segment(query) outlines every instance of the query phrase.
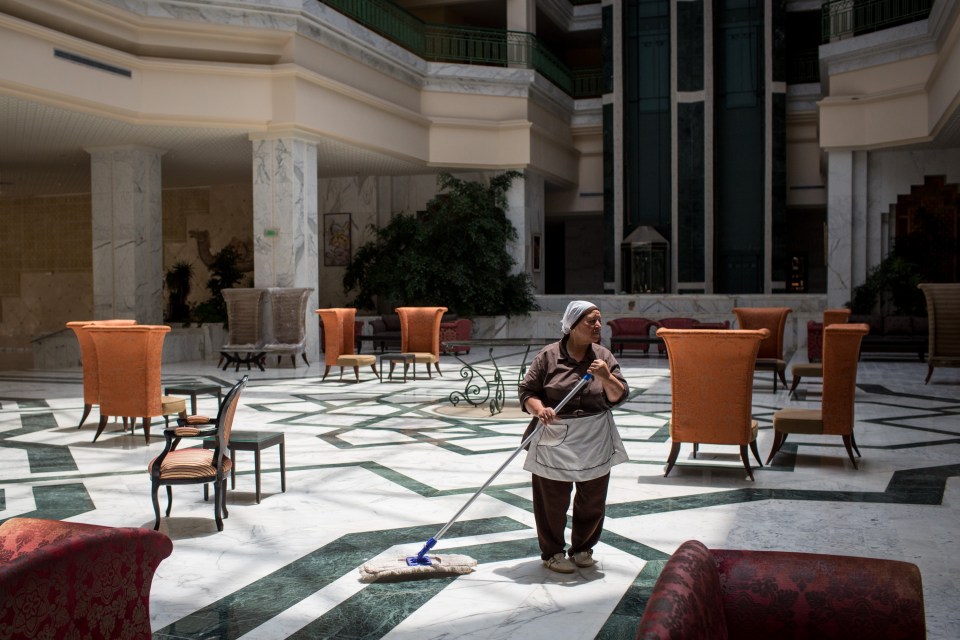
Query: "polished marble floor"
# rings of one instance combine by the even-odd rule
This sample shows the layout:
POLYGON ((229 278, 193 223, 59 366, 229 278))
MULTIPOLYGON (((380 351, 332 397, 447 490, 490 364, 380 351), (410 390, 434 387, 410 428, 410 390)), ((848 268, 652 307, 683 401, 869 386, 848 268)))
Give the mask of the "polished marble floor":
MULTIPOLYGON (((492 418, 487 410, 449 402, 450 394, 465 387, 457 360, 442 358, 443 377, 381 383, 367 370, 358 384, 332 375, 321 383, 322 365, 273 368, 252 372, 235 421, 238 429, 283 430, 286 439, 287 491, 280 492, 277 448, 264 451, 263 499, 254 502, 253 453, 238 453, 237 489, 228 493, 229 515, 222 533, 215 531, 212 506, 196 487, 176 487, 172 514, 160 526, 174 541, 174 553, 160 565, 150 595, 155 638, 390 638, 433 639, 632 638, 650 589, 665 559, 681 542, 694 537, 713 547, 790 550, 894 558, 917 563, 923 575, 929 638, 948 640, 960 635, 960 369, 938 369, 929 385, 922 385, 927 365, 908 359, 864 359, 859 368, 856 414, 857 441, 864 458, 854 471, 838 438, 792 437, 772 465, 755 471, 756 482, 746 480, 735 447, 703 447, 697 461, 686 448, 670 478, 661 477, 669 445, 670 386, 667 360, 655 356, 622 358, 632 397, 615 415, 631 461, 613 469, 605 531, 596 553, 599 565, 567 576, 547 571, 538 560, 528 479, 519 456, 444 536, 436 550, 473 556, 480 564, 472 575, 380 584, 360 583, 357 568, 369 559, 416 553, 510 455, 526 423, 509 392, 506 411, 492 418)), ((153 527, 147 464, 163 448, 161 436, 146 446, 141 432, 125 434, 114 424, 93 444, 97 412, 78 430, 82 406, 81 371, 77 370, 0 372, 0 521, 21 514, 117 526, 153 527)), ((754 416, 760 423, 759 449, 765 459, 772 440, 770 417, 777 408, 818 406, 818 382, 803 383, 797 399, 773 390, 768 371, 755 377, 754 416)), ((164 365, 164 382, 218 382, 227 389, 241 374, 217 369, 213 361, 164 365)), ((507 377, 516 376, 522 353, 503 350, 496 353, 507 377)), ((200 413, 215 413, 215 397, 199 396, 200 413)), ((487 354, 475 351, 467 359, 478 362, 487 354)))

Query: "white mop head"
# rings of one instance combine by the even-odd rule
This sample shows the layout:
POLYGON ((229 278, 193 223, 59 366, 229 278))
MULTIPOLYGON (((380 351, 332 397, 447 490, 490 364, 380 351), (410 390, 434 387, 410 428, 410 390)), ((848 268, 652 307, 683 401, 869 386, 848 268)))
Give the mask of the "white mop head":
POLYGON ((412 577, 416 578, 430 577, 426 574, 442 575, 459 574, 468 574, 474 571, 478 561, 468 556, 458 554, 430 555, 431 564, 408 566, 405 555, 390 559, 369 561, 359 568, 361 582, 373 582, 378 580, 399 579, 406 577, 412 577))

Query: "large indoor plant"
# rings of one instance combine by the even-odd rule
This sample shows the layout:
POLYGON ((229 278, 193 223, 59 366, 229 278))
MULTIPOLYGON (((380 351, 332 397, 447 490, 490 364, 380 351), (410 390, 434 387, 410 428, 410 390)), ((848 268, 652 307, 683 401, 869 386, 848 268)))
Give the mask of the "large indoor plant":
POLYGON ((459 179, 445 172, 438 176, 439 193, 427 203, 426 210, 413 215, 401 213, 393 217, 387 225, 374 229, 374 239, 359 247, 347 268, 343 280, 345 292, 355 291, 355 306, 369 308, 377 306, 388 309, 394 306, 445 306, 453 313, 463 316, 525 315, 536 308, 531 280, 527 273, 510 273, 515 263, 508 251, 508 243, 517 241, 517 232, 506 215, 507 204, 506 195, 512 181, 522 176, 519 172, 509 171, 493 177, 487 184, 459 179))

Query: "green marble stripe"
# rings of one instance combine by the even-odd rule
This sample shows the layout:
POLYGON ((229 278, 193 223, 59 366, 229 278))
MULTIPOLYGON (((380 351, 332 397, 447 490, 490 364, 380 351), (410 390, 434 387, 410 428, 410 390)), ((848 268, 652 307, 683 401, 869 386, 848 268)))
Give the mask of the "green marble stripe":
POLYGON ((95 506, 82 482, 73 484, 47 485, 32 488, 36 510, 18 515, 16 517, 28 517, 61 520, 73 517, 94 510, 95 506))
MULTIPOLYGON (((0 433, 0 439, 3 443, 4 448, 23 450, 27 455, 30 473, 68 472, 79 470, 69 447, 16 441, 9 441, 10 438, 57 428, 59 426, 53 413, 48 412, 43 413, 25 413, 20 416, 21 428, 0 433)), ((46 401, 31 401, 35 406, 48 408, 46 401)), ((21 401, 19 405, 24 408, 25 403, 21 401)))
MULTIPOLYGON (((243 635, 333 582, 391 546, 410 542, 410 555, 417 553, 429 537, 434 536, 442 524, 348 534, 300 558, 262 578, 154 633, 154 639, 213 637, 228 640, 243 635)), ((488 518, 455 523, 448 532, 449 537, 484 535, 526 529, 525 525, 509 518, 488 518)), ((349 620, 351 624, 358 624, 370 616, 369 611, 382 608, 375 599, 359 609, 358 619, 349 620)), ((349 611, 342 603, 333 610, 332 616, 340 616, 349 611)), ((309 635, 304 637, 352 637, 333 635, 309 635)), ((426 584, 433 581, 416 580, 414 584, 426 584)), ((384 590, 378 589, 372 593, 379 594, 384 590)))

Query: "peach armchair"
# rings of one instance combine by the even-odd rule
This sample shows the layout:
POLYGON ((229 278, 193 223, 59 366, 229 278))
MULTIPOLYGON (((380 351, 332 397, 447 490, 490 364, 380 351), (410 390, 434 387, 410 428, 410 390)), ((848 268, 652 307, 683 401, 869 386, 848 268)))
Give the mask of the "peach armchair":
MULTIPOLYGON (((808 323, 808 341, 812 338, 820 341, 820 345, 814 351, 822 359, 822 333, 824 328, 833 324, 843 324, 847 323, 851 314, 850 309, 828 309, 823 312, 823 323, 808 323), (811 324, 819 324, 819 327, 810 328, 811 324)), ((794 364, 791 368, 792 382, 789 395, 793 396, 802 377, 815 377, 822 378, 822 362, 811 362, 794 364)), ((808 343, 808 356, 812 352, 808 343)))
POLYGON ((792 312, 792 308, 778 307, 768 308, 733 308, 740 329, 751 330, 768 329, 770 336, 760 345, 755 364, 755 369, 769 369, 773 371, 773 391, 777 392, 777 378, 786 388, 787 384, 785 376, 786 363, 783 356, 784 336, 787 316, 792 312))
POLYGON ((116 319, 111 320, 89 321, 67 321, 66 326, 74 331, 80 347, 83 382, 84 404, 84 411, 77 429, 81 428, 91 411, 93 405, 99 405, 98 361, 95 348, 87 330, 87 327, 97 324, 104 326, 127 326, 136 324, 136 320, 116 319))
POLYGON ((370 366, 376 376, 376 356, 355 353, 356 308, 329 308, 315 310, 323 325, 325 369, 322 380, 326 378, 332 366, 339 366, 341 380, 344 367, 352 367, 355 374, 356 381, 360 382, 359 371, 359 366, 370 366))
POLYGON ((823 381, 822 405, 820 409, 808 409, 790 408, 776 411, 773 416, 774 441, 766 463, 771 461, 787 439, 788 434, 827 435, 840 435, 854 468, 858 467, 853 451, 860 455, 854 436, 854 403, 857 369, 862 338, 869 332, 869 324, 834 324, 824 328, 823 381))
POLYGON ((929 329, 928 338, 928 371, 924 384, 929 382, 935 367, 960 367, 960 283, 923 283, 917 286, 925 293, 929 329))
POLYGON ((171 554, 173 546, 169 537, 163 533, 135 527, 113 527, 36 518, 14 517, 0 525, 0 635, 4 638, 122 638, 150 640, 151 636, 150 590, 158 565, 171 554))
POLYGON ((108 416, 141 417, 146 443, 150 442, 151 417, 176 414, 186 417, 186 399, 163 395, 161 387, 161 366, 163 342, 171 327, 159 325, 105 326, 95 325, 87 329, 93 341, 97 354, 98 364, 101 417, 94 439, 94 443, 105 428, 108 416))
POLYGON ((737 445, 740 449, 740 457, 748 476, 752 481, 753 475, 747 452, 749 446, 760 467, 762 465, 756 443, 758 423, 751 417, 754 363, 759 346, 769 335, 768 330, 689 330, 660 328, 656 334, 664 340, 670 363, 672 410, 669 429, 672 445, 664 475, 668 476, 675 463, 682 443, 694 444, 694 457, 699 444, 737 445))
POLYGON ((417 363, 425 363, 427 368, 428 377, 432 377, 430 367, 432 363, 439 374, 443 375, 439 367, 439 358, 440 350, 439 343, 440 325, 443 313, 447 311, 447 307, 397 307, 396 311, 400 318, 401 328, 401 352, 414 354, 414 377, 417 363))

